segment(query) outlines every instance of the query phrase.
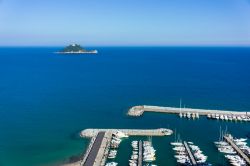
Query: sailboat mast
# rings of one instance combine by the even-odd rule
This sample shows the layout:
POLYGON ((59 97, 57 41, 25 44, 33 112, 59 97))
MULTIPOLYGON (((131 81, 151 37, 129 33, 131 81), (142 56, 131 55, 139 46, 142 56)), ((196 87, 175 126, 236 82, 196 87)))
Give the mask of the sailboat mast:
POLYGON ((220 127, 220 131, 219 132, 220 136, 219 137, 219 141, 221 141, 221 125, 220 127))
POLYGON ((180 113, 181 113, 182 101, 182 99, 180 99, 180 113))

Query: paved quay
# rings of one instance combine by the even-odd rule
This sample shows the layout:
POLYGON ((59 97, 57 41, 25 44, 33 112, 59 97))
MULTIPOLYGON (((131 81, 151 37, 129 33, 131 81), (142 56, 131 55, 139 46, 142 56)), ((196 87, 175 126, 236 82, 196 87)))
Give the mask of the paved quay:
POLYGON ((221 110, 216 110, 202 109, 186 108, 168 107, 152 106, 146 105, 143 105, 139 106, 135 106, 129 109, 128 114, 130 116, 142 116, 144 112, 153 112, 164 113, 173 114, 186 113, 194 114, 199 113, 197 114, 207 116, 208 114, 231 115, 241 116, 244 115, 250 116, 250 112, 231 111, 221 110))
POLYGON ((97 135, 92 147, 87 157, 85 162, 81 164, 84 166, 93 166, 95 164, 96 158, 98 154, 100 148, 103 141, 104 135, 105 137, 105 132, 99 132, 97 135))

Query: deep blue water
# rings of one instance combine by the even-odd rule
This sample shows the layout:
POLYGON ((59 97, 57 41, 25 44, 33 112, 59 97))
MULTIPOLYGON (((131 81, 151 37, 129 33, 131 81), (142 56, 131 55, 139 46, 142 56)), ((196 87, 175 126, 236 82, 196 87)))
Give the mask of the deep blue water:
MULTIPOLYGON (((16 166, 57 165, 68 160, 73 155, 78 155, 82 153, 87 145, 88 141, 78 138, 77 133, 82 129, 95 127, 102 128, 152 128, 167 127, 178 130, 183 139, 194 141, 203 148, 209 157, 209 161, 215 165, 226 165, 226 163, 213 146, 212 141, 218 138, 219 126, 226 127, 233 135, 244 136, 250 131, 249 123, 236 123, 209 121, 203 118, 197 121, 184 120, 172 115, 157 114, 149 113, 140 118, 130 118, 125 115, 129 107, 142 104, 168 106, 179 106, 180 97, 186 107, 250 111, 250 48, 238 47, 140 47, 98 47, 99 55, 60 55, 52 53, 62 48, 0 48, 0 166, 16 166)), ((173 137, 153 138, 154 144, 158 148, 157 161, 158 165, 176 165, 169 143, 173 137)), ((130 152, 128 139, 121 148, 118 159, 120 165, 127 165, 128 158, 119 156, 128 156, 130 152)))

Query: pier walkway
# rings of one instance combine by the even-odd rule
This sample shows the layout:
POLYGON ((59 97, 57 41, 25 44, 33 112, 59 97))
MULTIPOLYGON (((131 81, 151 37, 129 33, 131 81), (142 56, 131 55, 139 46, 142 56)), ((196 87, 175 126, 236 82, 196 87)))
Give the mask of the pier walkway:
POLYGON ((240 156, 246 161, 247 165, 249 165, 250 166, 250 160, 247 156, 247 155, 243 153, 241 149, 239 149, 237 145, 227 136, 224 136, 225 141, 229 143, 240 156))
POLYGON ((140 139, 139 144, 139 152, 138 155, 139 153, 138 160, 138 166, 142 166, 142 142, 140 139))
POLYGON ((215 110, 202 109, 184 108, 169 107, 151 106, 145 105, 141 105, 143 106, 135 106, 129 109, 128 114, 130 116, 139 116, 143 115, 144 112, 151 112, 166 113, 173 114, 186 113, 194 114, 198 113, 200 115, 205 115, 205 116, 209 114, 229 115, 233 115, 240 116, 245 115, 250 116, 250 112, 229 111, 215 110))
POLYGON ((161 129, 86 129, 82 131, 81 130, 80 136, 83 137, 92 137, 96 136, 99 132, 104 132, 117 133, 115 132, 120 131, 128 135, 129 136, 165 136, 170 135, 174 132, 172 130, 163 128, 159 128, 161 129))
POLYGON ((184 146, 187 152, 191 162, 191 164, 195 166, 196 164, 197 166, 197 163, 188 145, 186 141, 184 141, 184 146))
POLYGON ((99 132, 97 135, 92 147, 84 163, 81 164, 84 166, 93 166, 95 162, 97 155, 102 143, 103 139, 105 135, 105 132, 99 132))
POLYGON ((96 138, 96 136, 94 137, 92 137, 87 149, 81 161, 80 162, 80 166, 84 166, 82 165, 86 162, 87 158, 88 157, 94 143, 96 138))

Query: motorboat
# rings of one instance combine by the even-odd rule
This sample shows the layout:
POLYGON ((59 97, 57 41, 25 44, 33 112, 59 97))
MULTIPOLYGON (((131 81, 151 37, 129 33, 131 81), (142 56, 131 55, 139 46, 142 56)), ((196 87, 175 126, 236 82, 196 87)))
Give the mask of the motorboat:
POLYGON ((123 132, 122 132, 118 130, 119 131, 117 131, 114 133, 112 134, 114 135, 118 138, 127 138, 129 136, 123 132))
POLYGON ((105 166, 117 166, 119 164, 115 162, 109 162, 108 164, 107 162, 105 166))
POLYGON ((183 146, 183 143, 179 142, 171 142, 170 144, 174 146, 183 146))

